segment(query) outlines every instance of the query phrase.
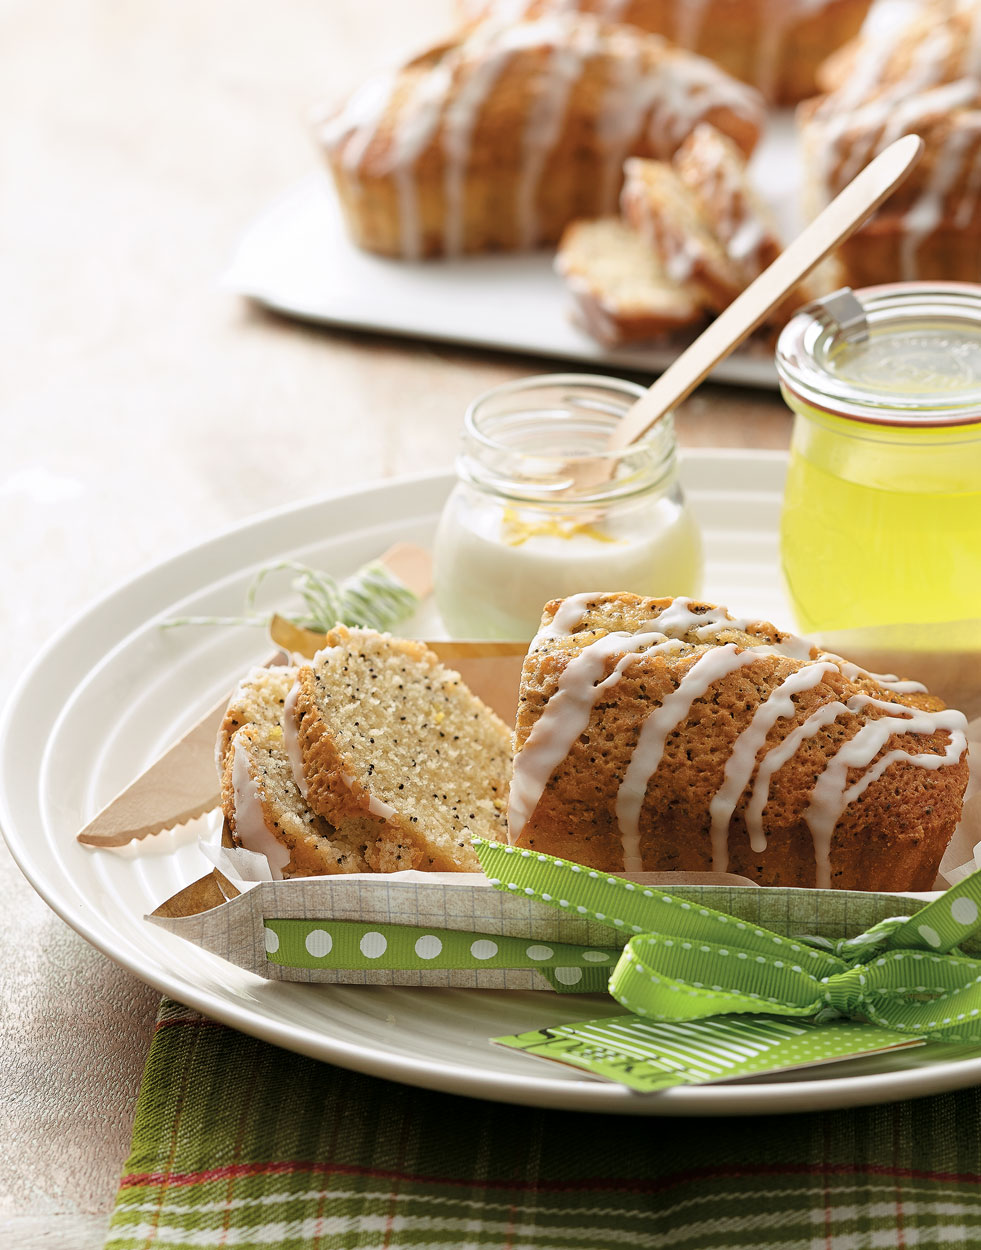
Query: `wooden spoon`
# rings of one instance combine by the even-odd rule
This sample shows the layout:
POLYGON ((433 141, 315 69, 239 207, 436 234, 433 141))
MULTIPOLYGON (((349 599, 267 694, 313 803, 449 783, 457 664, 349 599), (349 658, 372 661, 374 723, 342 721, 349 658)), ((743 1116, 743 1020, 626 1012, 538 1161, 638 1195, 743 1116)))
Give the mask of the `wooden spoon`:
MULTIPOLYGON (((736 298, 649 388, 620 421, 609 443, 612 452, 638 442, 663 415, 683 401, 720 361, 724 359, 755 330, 796 285, 841 243, 850 236, 905 178, 921 156, 924 145, 919 135, 908 135, 896 141, 868 164, 824 209, 781 255, 736 298)), ((568 465, 579 490, 609 479, 613 470, 609 460, 584 458, 568 465)))

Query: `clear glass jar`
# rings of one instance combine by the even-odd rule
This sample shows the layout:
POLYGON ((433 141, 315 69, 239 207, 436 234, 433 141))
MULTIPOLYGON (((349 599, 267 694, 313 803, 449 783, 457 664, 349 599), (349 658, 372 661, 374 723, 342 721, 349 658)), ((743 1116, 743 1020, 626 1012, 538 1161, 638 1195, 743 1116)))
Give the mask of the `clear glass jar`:
POLYGON ((947 622, 981 618, 981 287, 964 284, 907 283, 842 292, 796 313, 780 336, 776 358, 783 394, 795 417, 781 528, 781 554, 786 586, 802 630, 832 630, 893 624, 947 622))
POLYGON ((435 543, 436 600, 445 625, 455 638, 528 640, 536 633, 545 602, 579 592, 626 591, 652 596, 697 595, 702 573, 701 540, 677 480, 675 439, 670 414, 661 420, 643 442, 612 452, 607 444, 620 419, 644 391, 630 382, 589 375, 543 375, 506 384, 479 396, 466 411, 462 450, 457 462, 458 482, 443 511, 435 543), (590 486, 578 484, 569 467, 577 461, 601 462, 604 467, 590 486))

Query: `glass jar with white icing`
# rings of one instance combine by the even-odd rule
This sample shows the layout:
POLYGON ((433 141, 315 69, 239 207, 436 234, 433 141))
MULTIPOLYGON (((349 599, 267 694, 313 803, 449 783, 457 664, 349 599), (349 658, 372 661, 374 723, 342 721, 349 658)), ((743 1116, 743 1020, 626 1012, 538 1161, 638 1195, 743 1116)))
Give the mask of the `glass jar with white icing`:
POLYGON ((546 601, 586 591, 626 591, 654 597, 698 594, 702 576, 702 541, 678 482, 673 422, 668 413, 640 443, 612 452, 607 445, 618 423, 644 390, 627 381, 587 375, 544 375, 506 384, 479 396, 466 411, 462 450, 457 462, 458 482, 442 513, 435 544, 436 599, 444 624, 453 637, 528 641, 535 633, 546 601))

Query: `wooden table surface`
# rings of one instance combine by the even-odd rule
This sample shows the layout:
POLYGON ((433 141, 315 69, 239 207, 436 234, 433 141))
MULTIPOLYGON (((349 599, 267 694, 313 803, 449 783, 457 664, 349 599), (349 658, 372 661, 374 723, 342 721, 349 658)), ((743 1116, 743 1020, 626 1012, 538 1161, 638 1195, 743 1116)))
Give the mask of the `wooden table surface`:
MULTIPOLYGON (((46 637, 91 600, 148 565, 256 511, 363 483, 451 464, 465 402, 488 385, 551 368, 552 362, 307 327, 264 313, 219 288, 218 279, 239 234, 271 198, 310 171, 318 161, 305 123, 311 107, 354 86, 366 72, 449 28, 450 0, 336 0, 272 5, 255 0, 121 4, 111 0, 8 0, 0 9, 0 208, 2 325, 0 511, 5 556, 0 694, 5 693, 46 637)), ((0 862, 5 919, 0 935, 0 1027, 4 1093, 0 1103, 0 1246, 101 1247, 118 1173, 128 1151, 133 1108, 159 996, 85 943, 37 898, 3 847, 0 862)), ((685 446, 785 447, 789 419, 776 394, 705 386, 678 414, 678 439, 685 446)))

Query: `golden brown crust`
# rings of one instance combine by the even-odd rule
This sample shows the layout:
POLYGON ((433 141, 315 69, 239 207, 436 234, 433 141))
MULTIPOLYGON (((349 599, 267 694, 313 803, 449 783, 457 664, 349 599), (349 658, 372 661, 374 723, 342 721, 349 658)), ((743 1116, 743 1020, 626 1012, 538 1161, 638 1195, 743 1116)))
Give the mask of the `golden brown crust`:
MULTIPOLYGON (((671 695, 702 655, 730 641, 740 650, 762 644, 782 646, 789 637, 764 622, 729 628, 708 642, 689 632, 681 652, 637 656, 593 709, 586 727, 551 776, 517 844, 611 871, 624 868, 624 841, 617 815, 617 794, 647 717, 671 695)), ((665 739, 663 756, 648 785, 640 817, 640 844, 645 871, 712 869, 712 801, 723 786, 734 745, 764 701, 788 677, 816 660, 764 653, 747 665, 721 675, 687 710, 665 739)), ((805 815, 816 783, 842 745, 889 711, 877 705, 859 707, 805 738, 791 757, 773 772, 763 816, 766 851, 751 850, 746 812, 765 751, 776 746, 820 708, 865 694, 884 702, 938 712, 944 704, 930 695, 898 693, 867 676, 850 677, 833 667, 813 686, 795 693, 793 719, 780 718, 770 728, 727 826, 728 869, 765 885, 814 886, 816 879, 815 841, 805 815)), ((835 888, 896 890, 929 888, 958 818, 969 767, 965 757, 931 771, 904 760, 894 762, 843 809, 830 842, 830 884, 835 888)), ((560 678, 585 644, 615 629, 634 634, 642 622, 652 623, 672 601, 604 596, 570 637, 538 639, 523 667, 516 733, 516 777, 530 733, 558 688, 560 678)), ((912 754, 943 756, 951 737, 945 728, 932 733, 893 732, 871 762, 898 748, 912 754)), ((608 676, 627 647, 608 658, 602 675, 608 676)), ((846 785, 859 781, 866 769, 848 769, 846 785)), ((558 605, 549 604, 542 623, 550 622, 558 605)), ((710 611, 711 605, 690 604, 692 612, 710 611)))

